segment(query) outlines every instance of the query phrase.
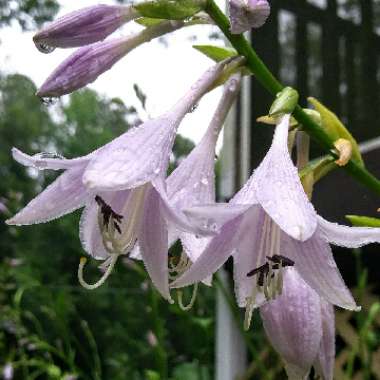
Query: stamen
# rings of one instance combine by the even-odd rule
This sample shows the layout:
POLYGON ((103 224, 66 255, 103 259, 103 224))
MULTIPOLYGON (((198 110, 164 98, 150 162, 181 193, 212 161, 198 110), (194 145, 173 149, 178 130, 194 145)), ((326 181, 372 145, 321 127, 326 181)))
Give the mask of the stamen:
POLYGON ((244 329, 245 331, 249 330, 253 314, 254 307, 255 305, 258 288, 257 286, 253 286, 253 288, 251 296, 247 298, 247 303, 245 311, 244 324, 244 329))
POLYGON ((119 214, 118 214, 114 211, 113 210, 110 205, 109 205, 98 195, 96 195, 95 200, 99 206, 100 207, 100 211, 103 216, 103 225, 108 228, 110 223, 111 218, 113 222, 111 225, 114 225, 116 229, 121 231, 119 225, 117 228, 116 225, 121 223, 123 216, 119 214))
POLYGON ((116 255, 111 256, 111 258, 108 266, 105 272, 101 278, 95 283, 93 284, 89 284, 84 280, 83 275, 83 270, 85 265, 87 261, 87 258, 83 257, 80 260, 80 261, 78 269, 78 279, 80 284, 85 288, 89 290, 93 290, 99 287, 104 284, 104 283, 110 275, 118 259, 119 255, 114 254, 116 255))
POLYGON ((193 306, 196 300, 198 289, 198 283, 195 283, 193 289, 191 298, 189 304, 185 306, 183 303, 183 291, 179 290, 177 291, 178 303, 179 306, 181 310, 185 311, 189 311, 193 306))

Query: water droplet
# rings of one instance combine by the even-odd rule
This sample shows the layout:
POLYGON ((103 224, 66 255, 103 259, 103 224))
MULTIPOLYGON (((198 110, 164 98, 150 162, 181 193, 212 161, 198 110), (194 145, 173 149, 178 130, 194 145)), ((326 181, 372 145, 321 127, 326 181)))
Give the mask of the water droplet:
POLYGON ((212 223, 210 227, 211 230, 213 231, 217 231, 218 227, 216 223, 212 223))
POLYGON ((61 155, 57 153, 53 152, 42 152, 40 153, 36 154, 32 157, 34 158, 39 159, 64 159, 64 156, 61 155))
POLYGON ((155 174, 159 174, 160 172, 160 168, 159 167, 155 169, 154 172, 155 174))
POLYGON ((189 111, 189 113, 193 113, 198 107, 198 104, 197 103, 193 105, 192 106, 189 111))
POLYGON ((51 106, 57 103, 59 99, 60 98, 54 97, 40 97, 41 102, 46 106, 51 106))
POLYGON ((298 240, 302 240, 303 230, 301 226, 294 226, 289 229, 289 234, 293 237, 298 240))
POLYGON ((208 183, 209 183, 207 178, 203 178, 202 177, 201 182, 203 185, 208 185, 208 183))
POLYGON ((36 42, 35 45, 39 51, 45 54, 48 54, 54 51, 55 49, 55 47, 47 45, 46 43, 40 42, 36 42))
POLYGON ((195 183, 193 186, 194 189, 198 188, 199 184, 200 183, 195 183))

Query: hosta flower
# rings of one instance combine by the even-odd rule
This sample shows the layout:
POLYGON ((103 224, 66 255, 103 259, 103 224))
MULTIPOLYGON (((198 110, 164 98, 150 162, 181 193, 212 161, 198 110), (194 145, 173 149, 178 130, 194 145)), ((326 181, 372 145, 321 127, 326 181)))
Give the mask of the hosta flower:
MULTIPOLYGON (((169 201, 174 207, 180 209, 198 205, 215 203, 215 175, 214 171, 215 163, 215 149, 218 137, 233 102, 240 89, 240 74, 234 74, 226 83, 222 97, 219 103, 208 128, 205 134, 199 143, 171 174, 166 181, 169 201)), ((182 245, 187 258, 192 262, 196 260, 207 244, 209 239, 197 237, 192 234, 180 231, 172 231, 171 240, 181 239, 182 245)))
POLYGON ((246 327, 249 326, 252 310, 281 294, 283 283, 283 268, 294 266, 306 283, 328 302, 349 309, 358 309, 337 268, 329 244, 330 243, 346 247, 356 247, 373 242, 380 242, 380 228, 352 228, 331 223, 318 216, 305 194, 299 179, 298 173, 291 160, 287 146, 289 115, 283 117, 276 129, 272 145, 265 158, 245 185, 227 205, 215 205, 194 207, 188 211, 188 215, 202 224, 214 223, 220 227, 220 233, 212 239, 200 257, 185 274, 174 282, 173 287, 185 286, 202 280, 220 268, 229 256, 233 255, 235 290, 239 306, 246 307, 246 327))
POLYGON ((56 48, 67 48, 83 46, 102 40, 112 33, 125 23, 134 19, 140 15, 132 6, 112 6, 99 4, 74 11, 62 17, 51 23, 33 36, 33 39, 36 46, 42 53, 50 53, 56 48))
POLYGON ((59 65, 57 69, 50 75, 37 92, 37 95, 43 98, 58 97, 72 92, 85 86, 90 83, 94 82, 99 76, 111 68, 117 62, 136 47, 155 38, 183 27, 185 23, 181 21, 165 21, 157 25, 154 25, 134 34, 124 37, 109 40, 82 47, 75 52, 59 65))
POLYGON ((232 34, 239 34, 248 31, 252 28, 258 28, 262 26, 266 21, 270 13, 270 6, 267 0, 229 0, 228 4, 229 6, 229 11, 231 27, 230 29, 232 34))
POLYGON ((312 288, 305 283, 294 268, 288 268, 284 274, 284 288, 281 296, 271 302, 264 305, 259 309, 263 322, 264 328, 271 343, 284 360, 286 371, 290 380, 304 380, 309 375, 312 365, 323 380, 332 380, 333 376, 335 352, 335 323, 333 306, 320 297, 312 288))
POLYGON ((210 69, 193 85, 188 93, 167 113, 127 132, 103 147, 86 156, 71 160, 45 154, 39 154, 31 157, 15 149, 13 151, 14 158, 23 165, 36 167, 40 169, 66 170, 57 179, 15 216, 8 220, 8 224, 19 225, 46 222, 86 205, 80 224, 80 238, 85 249, 94 259, 104 260, 105 274, 99 282, 93 285, 87 285, 83 278, 83 267, 86 261, 82 260, 79 269, 79 278, 82 284, 88 288, 94 288, 102 284, 112 270, 119 256, 129 253, 138 238, 143 260, 153 282, 164 297, 170 299, 168 283, 168 247, 167 222, 178 228, 198 234, 205 234, 204 229, 191 226, 182 213, 170 205, 166 195, 165 178, 170 154, 178 126, 186 114, 212 85, 225 68, 226 62, 221 62, 210 69))

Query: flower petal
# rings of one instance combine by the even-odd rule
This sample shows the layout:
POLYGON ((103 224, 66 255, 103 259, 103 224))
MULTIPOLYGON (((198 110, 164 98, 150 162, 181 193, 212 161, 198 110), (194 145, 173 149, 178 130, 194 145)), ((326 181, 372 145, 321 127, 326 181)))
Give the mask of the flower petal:
POLYGON ((321 329, 322 323, 320 301, 318 294, 305 283, 294 268, 288 268, 284 274, 284 287, 282 295, 261 307, 260 310, 265 330, 270 341, 273 346, 279 353, 286 362, 285 366, 288 374, 289 379, 303 380, 307 376, 316 357, 320 347, 322 335, 321 329))
POLYGON ((234 205, 257 204, 258 202, 256 195, 255 190, 253 183, 255 179, 254 173, 248 180, 245 184, 235 195, 230 201, 229 203, 234 205))
MULTIPOLYGON (((265 254, 260 259, 259 255, 261 242, 263 237, 263 230, 265 219, 265 213, 261 207, 257 206, 251 208, 245 216, 240 228, 240 239, 236 250, 233 256, 234 266, 233 272, 236 298, 239 306, 242 307, 246 307, 247 302, 247 298, 251 297, 256 278, 254 277, 248 277, 247 275, 252 269, 260 267, 266 260, 265 254)), ((256 307, 262 304, 265 298, 261 297, 256 297, 256 307)))
POLYGON ((82 157, 74 159, 66 159, 57 155, 49 153, 41 153, 31 156, 24 153, 18 149, 14 147, 12 150, 12 155, 16 162, 28 167, 32 167, 36 168, 40 170, 49 169, 55 170, 68 169, 79 166, 83 166, 89 159, 89 155, 82 157))
POLYGON ((250 204, 243 205, 239 205, 223 203, 217 203, 215 204, 209 204, 187 208, 183 209, 184 214, 188 217, 191 222, 203 228, 209 228, 215 231, 219 230, 224 224, 228 222, 247 211, 251 206, 250 204))
POLYGON ((238 217, 230 221, 223 226, 219 234, 213 238, 197 261, 180 277, 171 284, 171 287, 175 288, 187 286, 204 280, 209 276, 216 272, 226 261, 236 247, 239 228, 242 220, 242 216, 238 216, 238 217))
POLYGON ((333 380, 334 371, 335 353, 335 324, 334 307, 323 299, 321 299, 322 325, 322 337, 321 344, 318 356, 316 361, 314 365, 318 374, 325 380, 333 380))
POLYGON ((299 178, 298 172, 293 163, 289 154, 287 142, 290 115, 285 115, 276 129, 272 145, 266 156, 254 174, 253 184, 257 198, 261 205, 270 216, 280 227, 284 231, 289 235, 298 240, 304 241, 313 235, 317 225, 316 213, 311 203, 306 196, 299 178))
POLYGON ((171 225, 176 229, 204 236, 205 235, 215 235, 215 231, 212 230, 206 226, 199 226, 195 224, 191 224, 183 212, 175 207, 173 207, 168 198, 165 187, 165 182, 161 178, 157 178, 152 184, 160 196, 161 200, 161 209, 169 225, 171 225))
POLYGON ((322 235, 328 242, 338 246, 350 248, 355 248, 360 247, 364 245, 376 242, 380 242, 380 228, 364 227, 351 227, 329 222, 318 215, 318 222, 320 230, 322 235))
POLYGON ((79 235, 81 243, 83 248, 88 254, 96 259, 103 260, 107 259, 109 257, 109 253, 105 250, 101 234, 98 223, 98 207, 97 203, 93 200, 87 204, 84 210, 83 210, 79 225, 79 235))
POLYGON ((60 217, 66 214, 70 213, 84 205, 88 197, 86 190, 82 183, 83 166, 79 166, 68 170, 62 174, 51 184, 36 197, 24 208, 13 217, 6 222, 10 225, 27 225, 47 222, 60 217))
POLYGON ((172 146, 175 136, 177 125, 171 118, 164 116, 163 117, 148 121, 136 128, 132 129, 112 142, 91 161, 85 172, 83 181, 88 188, 100 190, 118 190, 127 189, 139 186, 150 181, 157 176, 166 174, 166 170, 172 146))
POLYGON ((161 212, 160 205, 160 197, 156 190, 149 189, 145 199, 143 219, 139 235, 139 240, 140 252, 146 268, 153 283, 157 289, 166 300, 171 300, 169 289, 168 266, 168 233, 165 221, 161 212))
POLYGON ((333 257, 329 244, 325 242, 320 231, 318 229, 313 236, 308 240, 304 242, 300 242, 290 237, 283 233, 281 237, 281 250, 283 255, 292 259, 295 263, 295 267, 306 283, 311 287, 322 297, 327 301, 337 306, 351 310, 359 310, 349 290, 345 284, 333 257))

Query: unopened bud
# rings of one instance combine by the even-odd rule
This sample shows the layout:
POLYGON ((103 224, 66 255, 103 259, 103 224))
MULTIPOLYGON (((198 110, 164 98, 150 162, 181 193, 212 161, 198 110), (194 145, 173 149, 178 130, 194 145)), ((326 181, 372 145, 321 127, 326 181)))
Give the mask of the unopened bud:
POLYGON ((121 38, 108 40, 80 48, 65 60, 48 78, 37 92, 37 96, 42 98, 57 97, 68 94, 85 86, 90 83, 94 82, 100 75, 112 68, 112 66, 133 49, 142 44, 162 35, 175 30, 184 25, 183 22, 163 22, 163 23, 147 28, 135 34, 121 38))
POLYGON ((56 20, 40 31, 33 37, 34 43, 39 50, 44 53, 48 53, 52 51, 56 48, 70 48, 88 45, 102 40, 112 33, 125 23, 139 17, 138 11, 131 6, 121 6, 95 5, 72 12, 56 20))
POLYGON ((298 103, 299 96, 297 91, 290 87, 286 87, 276 95, 276 98, 271 107, 269 112, 269 116, 276 117, 281 116, 285 114, 291 114, 294 110, 298 103))

